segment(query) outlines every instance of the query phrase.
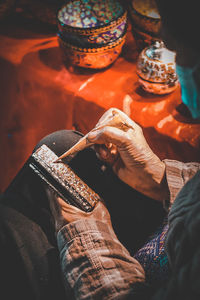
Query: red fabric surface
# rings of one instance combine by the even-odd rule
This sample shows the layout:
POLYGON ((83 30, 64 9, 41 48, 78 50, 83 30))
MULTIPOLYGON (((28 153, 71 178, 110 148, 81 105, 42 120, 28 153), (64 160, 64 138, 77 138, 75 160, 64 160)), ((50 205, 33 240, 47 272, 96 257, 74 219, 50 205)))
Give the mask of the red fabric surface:
POLYGON ((187 124, 180 121, 174 116, 175 107, 181 102, 180 88, 169 95, 161 96, 153 96, 142 91, 137 82, 136 67, 136 61, 138 54, 132 32, 129 30, 126 42, 121 55, 114 64, 105 70, 98 71, 80 70, 63 64, 60 51, 55 33, 47 33, 35 32, 25 28, 12 25, 1 29, 0 36, 0 91, 1 103, 0 118, 1 122, 0 161, 0 190, 3 191, 21 167, 30 154, 34 146, 41 138, 55 130, 75 128, 85 133, 93 127, 105 110, 111 107, 116 107, 130 113, 131 118, 137 122, 143 127, 146 138, 155 152, 162 158, 172 158, 187 161, 200 160, 199 149, 200 124, 187 124), (125 105, 127 98, 129 104, 125 105))

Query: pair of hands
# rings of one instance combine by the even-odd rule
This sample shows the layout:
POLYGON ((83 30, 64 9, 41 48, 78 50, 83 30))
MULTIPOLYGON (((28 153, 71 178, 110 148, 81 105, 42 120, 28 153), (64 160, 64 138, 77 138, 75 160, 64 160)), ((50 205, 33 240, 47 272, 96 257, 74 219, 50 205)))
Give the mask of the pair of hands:
MULTIPOLYGON (((124 182, 133 188, 146 195, 156 200, 161 201, 168 195, 168 191, 167 184, 165 180, 165 165, 152 151, 146 141, 141 127, 132 120, 124 113, 118 109, 112 108, 105 112, 95 127, 98 129, 91 131, 88 135, 88 140, 95 144, 95 148, 100 158, 110 164, 118 177, 124 182), (113 112, 118 113, 123 122, 128 125, 126 130, 112 126, 101 126, 101 124, 106 124, 113 117, 113 112)), ((62 198, 57 198, 57 211, 60 210, 60 218, 63 220, 57 224, 57 230, 61 227, 61 223, 68 223, 79 220, 82 218, 99 220, 111 224, 109 212, 103 203, 98 203, 92 213, 86 213, 75 207, 67 204, 62 198)), ((59 219, 58 212, 56 218, 59 219)))

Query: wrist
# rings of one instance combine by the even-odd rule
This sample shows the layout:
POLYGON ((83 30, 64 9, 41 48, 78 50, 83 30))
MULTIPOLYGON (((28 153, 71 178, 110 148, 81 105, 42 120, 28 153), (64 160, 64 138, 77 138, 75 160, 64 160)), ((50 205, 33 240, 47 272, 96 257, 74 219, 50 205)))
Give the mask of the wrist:
POLYGON ((143 188, 147 195, 154 199, 159 201, 163 201, 167 198, 169 197, 169 191, 167 182, 166 177, 166 168, 164 162, 162 162, 154 153, 154 155, 153 159, 148 161, 146 164, 144 171, 144 175, 143 188))
POLYGON ((150 154, 142 163, 135 166, 134 171, 135 175, 132 179, 130 183, 127 183, 135 189, 149 197, 158 201, 163 201, 167 198, 169 197, 169 191, 166 176, 165 164, 153 153, 150 154))
POLYGON ((162 181, 164 176, 165 176, 165 170, 166 168, 164 162, 162 161, 153 153, 152 158, 147 161, 146 162, 145 167, 145 171, 150 177, 156 185, 160 185, 162 181))

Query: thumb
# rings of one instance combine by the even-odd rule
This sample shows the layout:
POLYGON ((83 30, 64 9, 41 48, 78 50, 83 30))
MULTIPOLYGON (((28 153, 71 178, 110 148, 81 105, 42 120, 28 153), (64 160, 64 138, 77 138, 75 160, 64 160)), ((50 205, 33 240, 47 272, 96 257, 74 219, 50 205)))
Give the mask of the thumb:
POLYGON ((80 209, 77 207, 73 205, 69 204, 61 198, 59 196, 57 199, 58 203, 60 206, 60 208, 63 212, 68 213, 74 215, 78 214, 82 215, 86 213, 84 212, 80 209))

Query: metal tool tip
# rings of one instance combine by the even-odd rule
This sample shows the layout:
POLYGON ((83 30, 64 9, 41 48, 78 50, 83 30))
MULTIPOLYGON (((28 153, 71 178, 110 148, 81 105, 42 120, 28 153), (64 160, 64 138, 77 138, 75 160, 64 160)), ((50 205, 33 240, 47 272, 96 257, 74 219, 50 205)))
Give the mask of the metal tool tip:
POLYGON ((52 162, 55 163, 59 162, 60 159, 59 158, 55 160, 52 162))

